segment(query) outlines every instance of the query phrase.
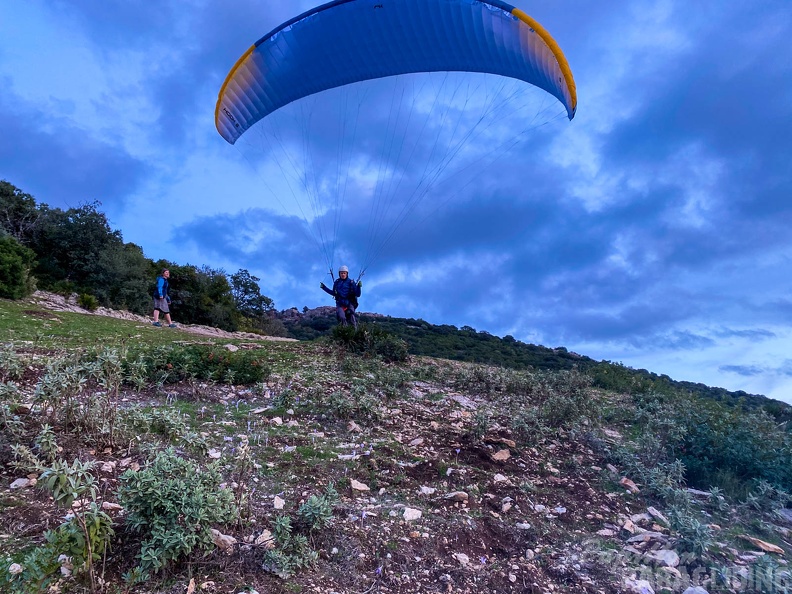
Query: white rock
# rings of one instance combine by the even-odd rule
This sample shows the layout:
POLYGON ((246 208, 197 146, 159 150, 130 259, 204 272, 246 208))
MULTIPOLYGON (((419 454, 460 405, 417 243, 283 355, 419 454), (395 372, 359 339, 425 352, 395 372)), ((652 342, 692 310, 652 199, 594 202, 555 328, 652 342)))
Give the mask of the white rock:
POLYGON ((353 490, 360 491, 370 491, 370 487, 365 484, 354 479, 352 479, 351 482, 351 487, 353 490))
POLYGON ((469 561, 469 556, 464 553, 453 553, 452 556, 456 560, 463 565, 465 565, 469 564, 470 560, 469 561))
POLYGON ((436 491, 436 489, 432 487, 426 486, 421 486, 419 492, 419 494, 424 495, 433 495, 436 491))
POLYGON ((353 432, 362 432, 362 431, 361 427, 355 422, 356 421, 350 420, 347 426, 348 431, 353 432))
POLYGON ((421 436, 410 441, 409 444, 411 446, 416 446, 424 444, 424 440, 421 436))
POLYGON ((455 491, 447 494, 443 497, 446 499, 459 502, 464 502, 468 501, 469 497, 466 492, 459 491, 455 491))
POLYGON ((239 351, 239 347, 235 346, 237 345, 229 344, 227 344, 223 347, 227 350, 231 352, 235 352, 239 351))
POLYGON ((527 523, 516 523, 516 528, 520 530, 529 530, 532 528, 531 524, 527 523))
POLYGON ((9 488, 13 490, 23 489, 29 487, 31 484, 31 480, 26 478, 19 478, 12 482, 9 488))
POLYGON ((509 459, 511 455, 509 449, 502 449, 492 455, 492 459, 496 461, 504 461, 509 459))
POLYGON ((270 423, 278 426, 283 425, 283 421, 281 417, 275 417, 271 419, 270 423))
POLYGON ((508 483, 509 479, 505 476, 499 473, 494 475, 493 480, 496 483, 508 483))
POLYGON ((103 510, 108 511, 119 511, 123 509, 122 506, 116 503, 108 502, 109 501, 104 501, 101 506, 103 510))
POLYGON ((680 559, 677 553, 674 550, 661 549, 657 550, 653 550, 646 553, 647 558, 652 560, 663 566, 672 567, 676 567, 679 565, 680 559))
POLYGON ((695 587, 690 587, 686 589, 683 593, 684 594, 709 594, 707 590, 706 591, 703 587, 697 586, 695 587))
POLYGON ((108 473, 110 473, 114 472, 117 463, 112 461, 105 461, 101 466, 100 468, 101 472, 108 473))
POLYGON ((216 546, 222 550, 226 550, 230 551, 233 546, 237 541, 234 537, 229 535, 225 535, 215 529, 210 529, 213 541, 216 546))
POLYGON ((273 502, 274 508, 279 510, 284 509, 285 504, 285 500, 284 500, 278 496, 274 496, 273 502))
POLYGON ((628 578, 625 581, 625 586, 630 589, 631 592, 635 594, 655 594, 654 590, 649 582, 645 580, 635 580, 628 578))
POLYGON ((221 452, 218 450, 213 448, 208 451, 208 457, 212 459, 219 459, 221 456, 221 452))
POLYGON ((514 583, 517 581, 517 577, 515 574, 511 574, 511 572, 508 576, 509 581, 513 583, 514 583))
POLYGON ((273 549, 275 545, 273 536, 269 530, 265 530, 253 541, 255 545, 259 546, 263 546, 267 549, 273 549))
POLYGON ((560 515, 564 514, 567 511, 565 507, 559 506, 557 507, 556 507, 552 510, 554 514, 560 515))
POLYGON ((13 575, 17 575, 23 572, 23 568, 19 563, 14 563, 9 566, 8 570, 9 574, 13 575))
POLYGON ((403 518, 406 521, 412 521, 420 519, 422 516, 422 512, 419 510, 407 507, 404 507, 403 518))

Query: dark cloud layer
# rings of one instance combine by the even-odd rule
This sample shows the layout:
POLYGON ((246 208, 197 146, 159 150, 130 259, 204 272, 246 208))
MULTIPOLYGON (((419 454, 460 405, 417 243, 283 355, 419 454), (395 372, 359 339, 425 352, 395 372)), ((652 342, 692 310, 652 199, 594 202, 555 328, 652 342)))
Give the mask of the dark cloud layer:
POLYGON ((72 207, 84 202, 97 200, 107 205, 121 202, 153 172, 150 166, 128 154, 123 148, 102 142, 77 126, 75 122, 51 118, 45 113, 30 108, 11 93, 7 92, 0 100, 0 129, 5 138, 0 144, 0 176, 23 190, 33 195, 41 202, 60 207, 72 207))

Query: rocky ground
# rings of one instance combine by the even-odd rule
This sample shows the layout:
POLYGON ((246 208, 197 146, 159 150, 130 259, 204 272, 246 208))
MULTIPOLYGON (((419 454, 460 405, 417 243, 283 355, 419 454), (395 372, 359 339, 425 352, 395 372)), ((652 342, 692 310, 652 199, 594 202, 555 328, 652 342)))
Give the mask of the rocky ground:
MULTIPOLYGON (((89 315, 109 317, 142 323, 151 323, 152 318, 132 313, 128 311, 99 307, 92 311, 87 310, 79 306, 77 302, 77 294, 73 294, 68 298, 61 295, 43 291, 37 291, 31 296, 30 301, 37 306, 53 311, 64 311, 89 315)), ((186 332, 209 337, 236 339, 250 339, 274 341, 293 341, 294 339, 281 337, 263 336, 259 334, 244 332, 228 332, 220 329, 202 325, 178 323, 178 327, 186 332)))
MULTIPOLYGON (((653 593, 792 592, 787 563, 792 515, 787 509, 774 514, 755 512, 763 531, 758 539, 733 508, 716 511, 711 493, 689 490, 715 535, 714 550, 701 555, 685 552, 664 508, 606 455, 610 446, 627 440, 622 427, 589 427, 584 431, 559 429, 530 439, 514 431, 509 404, 493 391, 459 381, 473 366, 418 358, 403 366, 374 366, 323 346, 261 342, 256 346, 275 371, 266 383, 255 387, 188 382, 135 390, 126 387, 118 396, 123 406, 162 410, 196 429, 205 447, 197 449, 175 440, 181 450, 205 463, 215 460, 226 466, 229 488, 249 494, 237 524, 217 527, 214 552, 175 565, 130 592, 313 592, 353 594, 396 592, 649 594, 653 593), (309 536, 311 547, 319 554, 315 566, 281 578, 261 566, 276 516, 293 512, 332 482, 340 494, 330 526, 309 536), (243 446, 254 453, 255 471, 235 476, 234 461, 243 446)), ((120 474, 146 466, 146 454, 134 441, 96 449, 62 427, 59 439, 62 457, 94 461, 102 486, 102 503, 116 521, 118 540, 105 558, 104 579, 118 592, 125 591, 120 575, 134 567, 141 538, 124 527, 125 512, 115 497, 120 474)), ((9 464, 12 457, 5 443, 0 472, 0 554, 41 540, 43 532, 59 524, 64 513, 37 486, 38 474, 22 475, 9 464)), ((34 349, 17 353, 28 362, 24 376, 16 380, 21 396, 14 411, 29 428, 20 439, 32 445, 46 413, 35 406, 33 394, 46 369, 34 349)), ((37 303, 58 309, 71 306, 37 295, 37 303)), ((67 592, 75 583, 66 577, 58 587, 67 592)), ((592 399, 619 398, 591 392, 592 399)))

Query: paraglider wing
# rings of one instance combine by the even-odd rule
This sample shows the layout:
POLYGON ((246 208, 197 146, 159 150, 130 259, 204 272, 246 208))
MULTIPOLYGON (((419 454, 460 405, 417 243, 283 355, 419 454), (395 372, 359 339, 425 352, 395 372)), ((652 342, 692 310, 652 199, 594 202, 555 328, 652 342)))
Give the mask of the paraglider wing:
POLYGON ((575 85, 567 61, 557 44, 541 26, 520 10, 497 0, 336 0, 309 11, 283 24, 257 42, 237 61, 220 90, 215 115, 216 128, 231 145, 251 126, 274 111, 298 99, 329 89, 356 82, 408 73, 454 71, 489 73, 522 80, 548 92, 563 104, 570 120, 574 117, 577 102, 575 85))

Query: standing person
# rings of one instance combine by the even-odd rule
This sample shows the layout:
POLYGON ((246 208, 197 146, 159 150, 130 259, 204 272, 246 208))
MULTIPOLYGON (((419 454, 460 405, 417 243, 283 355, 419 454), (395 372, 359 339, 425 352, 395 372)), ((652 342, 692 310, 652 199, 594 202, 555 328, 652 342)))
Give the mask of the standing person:
POLYGON ((357 320, 356 316, 357 298, 361 295, 362 281, 355 282, 348 277, 348 266, 341 266, 339 269, 339 278, 334 281, 333 288, 329 289, 324 283, 320 283, 320 287, 326 292, 334 297, 336 302, 336 314, 340 325, 344 326, 351 323, 356 330, 357 328, 357 320))
POLYGON ((160 312, 165 316, 165 321, 170 328, 178 327, 171 319, 169 307, 171 300, 169 294, 169 286, 168 279, 170 274, 168 269, 163 269, 161 275, 157 277, 156 288, 154 294, 154 303, 153 320, 152 325, 159 327, 162 325, 159 321, 160 312))

